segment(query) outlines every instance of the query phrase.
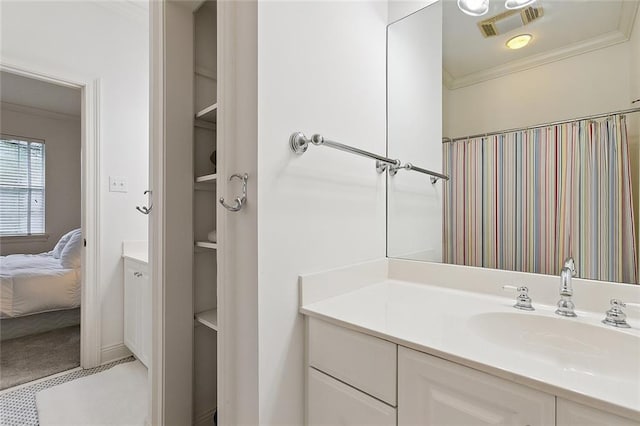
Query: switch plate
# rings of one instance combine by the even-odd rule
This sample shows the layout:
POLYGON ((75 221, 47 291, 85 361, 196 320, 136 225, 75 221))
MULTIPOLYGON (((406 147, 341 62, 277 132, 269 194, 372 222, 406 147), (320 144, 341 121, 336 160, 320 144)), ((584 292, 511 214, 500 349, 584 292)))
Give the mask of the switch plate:
POLYGON ((125 193, 128 192, 128 186, 127 179, 124 177, 110 176, 109 179, 109 191, 112 192, 121 192, 125 193))

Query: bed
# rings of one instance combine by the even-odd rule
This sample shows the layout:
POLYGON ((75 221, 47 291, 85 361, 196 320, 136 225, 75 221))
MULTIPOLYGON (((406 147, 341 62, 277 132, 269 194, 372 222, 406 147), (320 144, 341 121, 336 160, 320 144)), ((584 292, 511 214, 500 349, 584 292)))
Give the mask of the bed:
POLYGON ((80 264, 82 241, 80 230, 74 230, 63 236, 52 251, 39 254, 14 254, 0 257, 0 332, 2 340, 54 329, 79 323, 79 309, 81 297, 81 283, 80 264))

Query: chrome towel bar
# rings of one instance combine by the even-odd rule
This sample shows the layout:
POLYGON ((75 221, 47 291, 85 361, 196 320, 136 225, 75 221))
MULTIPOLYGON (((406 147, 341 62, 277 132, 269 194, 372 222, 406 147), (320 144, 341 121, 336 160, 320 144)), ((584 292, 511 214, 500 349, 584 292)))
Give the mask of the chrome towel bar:
POLYGON ((310 143, 317 146, 325 146, 364 157, 376 160, 376 170, 378 173, 382 173, 386 170, 388 166, 400 166, 401 164, 400 160, 395 160, 340 143, 324 139, 323 135, 315 134, 310 138, 307 138, 302 132, 295 132, 290 137, 289 142, 291 150, 298 155, 305 153, 310 143))
POLYGON ((397 167, 392 165, 389 169, 389 173, 392 177, 396 174, 399 169, 403 169, 411 171, 415 171, 421 173, 429 175, 431 183, 434 184, 439 180, 437 179, 442 179, 448 181, 449 177, 443 174, 436 172, 431 171, 414 165, 410 163, 405 164, 397 167))
POLYGON ((449 180, 448 176, 419 167, 409 163, 402 165, 401 161, 397 159, 392 159, 340 143, 325 139, 321 134, 314 134, 311 138, 307 138, 302 132, 295 132, 290 136, 289 143, 290 147, 293 152, 299 155, 305 153, 310 144, 318 146, 325 146, 364 157, 376 160, 376 171, 380 174, 389 169, 389 174, 394 177, 399 169, 411 170, 431 176, 431 183, 434 184, 440 179, 449 180))

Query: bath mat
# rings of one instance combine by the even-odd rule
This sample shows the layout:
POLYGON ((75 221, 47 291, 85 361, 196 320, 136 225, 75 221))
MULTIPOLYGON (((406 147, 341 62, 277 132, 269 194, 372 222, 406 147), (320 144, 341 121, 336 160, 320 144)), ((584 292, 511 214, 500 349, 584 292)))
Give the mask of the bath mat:
POLYGON ((148 409, 147 368, 138 361, 118 365, 106 371, 82 378, 40 391, 36 395, 36 404, 40 426, 65 425, 113 425, 123 426, 144 425, 148 409))

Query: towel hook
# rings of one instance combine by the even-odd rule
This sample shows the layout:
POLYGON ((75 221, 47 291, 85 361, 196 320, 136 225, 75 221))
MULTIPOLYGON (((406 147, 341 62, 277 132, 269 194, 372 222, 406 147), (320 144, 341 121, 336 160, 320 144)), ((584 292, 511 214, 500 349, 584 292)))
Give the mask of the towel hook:
MULTIPOLYGON (((144 206, 140 207, 141 206, 136 206, 136 210, 143 214, 147 215, 150 214, 151 211, 153 206, 151 202, 149 206, 149 207, 144 206)), ((143 194, 144 195, 150 194, 148 195, 151 196, 152 192, 151 190, 150 190, 145 190, 143 194)))
POLYGON ((244 175, 234 174, 230 176, 229 181, 231 181, 236 178, 242 181, 242 195, 235 198, 235 205, 229 205, 225 203, 224 197, 220 197, 219 201, 226 209, 232 212, 236 212, 242 209, 246 201, 247 191, 247 186, 248 174, 245 173, 244 175))

